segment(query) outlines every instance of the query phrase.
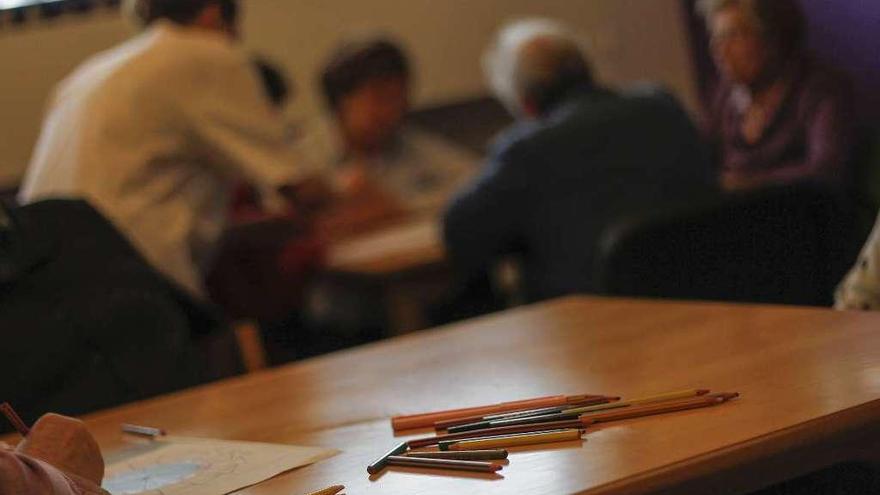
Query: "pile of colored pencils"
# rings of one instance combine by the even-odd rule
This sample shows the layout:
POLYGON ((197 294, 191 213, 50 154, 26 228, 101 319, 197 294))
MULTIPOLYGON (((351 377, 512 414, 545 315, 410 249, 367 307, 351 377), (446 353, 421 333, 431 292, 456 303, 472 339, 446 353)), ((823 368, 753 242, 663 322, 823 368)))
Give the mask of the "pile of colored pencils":
POLYGON ((507 459, 508 453, 504 448, 580 440, 588 427, 596 424, 670 413, 719 405, 739 397, 738 393, 716 393, 703 389, 693 389, 627 400, 616 397, 600 395, 555 396, 484 406, 392 418, 392 426, 397 431, 419 428, 432 427, 437 431, 436 435, 403 442, 370 465, 367 470, 371 474, 377 474, 387 466, 398 466, 460 470, 495 473, 504 467, 496 461, 507 459))

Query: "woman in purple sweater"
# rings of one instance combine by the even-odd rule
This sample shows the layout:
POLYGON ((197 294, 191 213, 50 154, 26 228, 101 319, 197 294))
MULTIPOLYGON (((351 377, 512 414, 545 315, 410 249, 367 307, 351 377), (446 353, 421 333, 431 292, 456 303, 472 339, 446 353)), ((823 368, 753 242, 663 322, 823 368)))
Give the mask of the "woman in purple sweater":
POLYGON ((854 112, 850 87, 845 78, 812 61, 805 49, 805 19, 795 0, 701 0, 698 5, 707 22, 711 34, 713 55, 721 76, 721 82, 713 100, 706 121, 706 132, 714 148, 722 170, 721 181, 725 190, 740 190, 807 180, 831 187, 845 186, 849 175, 847 170, 854 139, 854 112))

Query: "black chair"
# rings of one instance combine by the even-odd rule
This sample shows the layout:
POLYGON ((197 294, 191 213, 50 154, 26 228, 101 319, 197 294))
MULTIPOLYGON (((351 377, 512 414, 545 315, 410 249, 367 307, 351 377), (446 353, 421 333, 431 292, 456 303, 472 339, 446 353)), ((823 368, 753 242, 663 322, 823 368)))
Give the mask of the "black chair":
POLYGON ((853 185, 852 197, 855 205, 859 232, 863 240, 867 238, 875 222, 880 206, 880 124, 863 128, 854 151, 854 157, 852 161, 853 185))
POLYGON ((15 204, 17 192, 17 188, 7 187, 0 187, 0 203, 3 203, 7 205, 11 205, 15 204))
POLYGON ((853 237, 851 208, 837 195, 807 186, 797 186, 704 200, 694 204, 667 208, 621 220, 605 233, 601 242, 596 274, 599 291, 604 294, 622 296, 826 306, 832 304, 833 289, 855 258, 857 250, 853 237))
POLYGON ((241 371, 241 364, 232 334, 210 309, 190 299, 149 266, 109 222, 84 201, 46 201, 18 208, 1 210, 0 219, 0 400, 10 400, 28 422, 49 411, 75 415, 184 388, 241 371))

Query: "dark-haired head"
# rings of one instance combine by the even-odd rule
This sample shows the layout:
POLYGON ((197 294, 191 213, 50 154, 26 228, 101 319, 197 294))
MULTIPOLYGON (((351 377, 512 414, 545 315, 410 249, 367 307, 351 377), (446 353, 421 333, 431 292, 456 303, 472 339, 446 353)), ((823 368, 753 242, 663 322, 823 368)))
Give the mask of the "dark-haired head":
POLYGON ((239 0, 126 0, 126 9, 131 17, 138 23, 144 26, 148 26, 159 20, 166 20, 181 25, 199 25, 236 34, 239 15, 239 0))
POLYGON ((344 43, 336 49, 326 65, 321 76, 321 84, 326 101, 331 108, 335 108, 344 96, 353 92, 370 81, 396 78, 408 81, 410 77, 410 66, 408 58, 400 47, 390 40, 381 39, 362 40, 344 43))
POLYGON ((398 45, 384 38, 345 42, 332 54, 321 75, 321 85, 327 104, 339 122, 350 147, 367 152, 378 150, 385 146, 398 130, 409 107, 409 95, 411 75, 410 63, 406 55, 398 45))

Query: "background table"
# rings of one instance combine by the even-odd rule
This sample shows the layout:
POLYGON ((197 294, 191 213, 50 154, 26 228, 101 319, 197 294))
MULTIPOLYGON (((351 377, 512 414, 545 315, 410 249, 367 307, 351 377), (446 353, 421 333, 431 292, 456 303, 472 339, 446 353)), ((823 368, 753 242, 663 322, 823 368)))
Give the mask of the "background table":
POLYGON ((343 273, 382 276, 414 270, 441 263, 445 260, 445 250, 440 232, 439 220, 435 218, 423 218, 388 227, 379 231, 356 237, 338 243, 332 247, 328 255, 328 269, 343 273))
POLYGON ((880 317, 872 314, 851 314, 812 309, 572 298, 523 309, 445 329, 418 334, 93 415, 87 421, 104 448, 111 452, 124 446, 117 429, 122 421, 162 427, 177 435, 318 445, 343 449, 338 457, 282 476, 246 491, 253 494, 297 494, 342 482, 349 493, 442 494, 451 493, 741 493, 844 460, 870 458, 880 434, 880 317), (458 474, 394 468, 371 480, 364 471, 368 462, 404 438, 395 438, 389 424, 389 416, 560 393, 603 393, 633 396, 693 387, 742 392, 741 400, 714 408, 609 424, 590 429, 583 441, 542 448, 516 449, 500 476, 458 474))
POLYGON ((397 335, 423 329, 428 326, 424 316, 425 307, 435 302, 445 294, 451 283, 450 267, 446 264, 446 253, 440 230, 439 218, 422 218, 387 227, 377 231, 340 242, 333 246, 328 254, 327 266, 329 283, 340 290, 353 293, 366 292, 374 296, 378 294, 388 319, 391 335, 397 335))

